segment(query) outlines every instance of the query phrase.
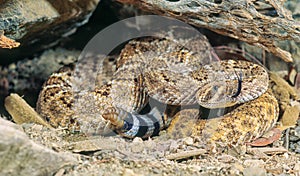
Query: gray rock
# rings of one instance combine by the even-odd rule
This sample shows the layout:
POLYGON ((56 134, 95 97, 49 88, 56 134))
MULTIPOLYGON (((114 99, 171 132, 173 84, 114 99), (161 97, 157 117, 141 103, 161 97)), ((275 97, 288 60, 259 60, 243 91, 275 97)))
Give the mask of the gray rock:
POLYGON ((300 126, 297 126, 295 129, 295 137, 296 135, 299 139, 300 137, 300 126))
POLYGON ((35 143, 28 138, 25 133, 21 130, 14 124, 8 121, 6 121, 0 118, 0 175, 53 175, 62 168, 69 166, 75 165, 77 162, 76 158, 69 153, 58 153, 52 150, 40 145, 35 143))
POLYGON ((9 1, 0 1, 0 31, 4 31, 4 35, 21 43, 19 47, 13 50, 8 50, 0 49, 1 51, 0 57, 5 57, 6 63, 14 61, 9 58, 25 57, 31 55, 36 52, 54 45, 58 43, 62 38, 74 33, 78 27, 88 22, 89 18, 99 2, 99 0, 82 0, 70 1, 50 0, 52 1, 44 0, 37 1, 19 0, 11 0, 9 1))
POLYGON ((243 175, 246 176, 266 176, 267 174, 265 169, 260 167, 254 166, 256 167, 249 167, 244 169, 243 171, 243 175))

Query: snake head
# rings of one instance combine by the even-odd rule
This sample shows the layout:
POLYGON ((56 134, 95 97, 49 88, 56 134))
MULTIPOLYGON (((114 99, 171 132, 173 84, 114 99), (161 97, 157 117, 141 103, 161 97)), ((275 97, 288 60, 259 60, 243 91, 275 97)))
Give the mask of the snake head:
POLYGON ((199 88, 196 94, 197 102, 202 106, 208 108, 220 108, 227 107, 246 102, 257 98, 261 95, 267 90, 268 86, 268 80, 269 80, 267 71, 261 66, 250 62, 238 60, 223 60, 225 61, 214 62, 208 65, 206 65, 198 71, 193 72, 191 76, 198 82, 199 88))
MULTIPOLYGON (((205 85, 197 92, 196 96, 199 104, 204 107, 207 108, 213 109, 214 108, 221 108, 233 106, 237 104, 238 104, 238 96, 235 95, 239 92, 239 88, 238 88, 231 83, 229 85, 227 82, 227 84, 222 81, 218 82, 209 83, 205 85)), ((236 86, 238 81, 233 80, 232 82, 236 82, 236 86)))

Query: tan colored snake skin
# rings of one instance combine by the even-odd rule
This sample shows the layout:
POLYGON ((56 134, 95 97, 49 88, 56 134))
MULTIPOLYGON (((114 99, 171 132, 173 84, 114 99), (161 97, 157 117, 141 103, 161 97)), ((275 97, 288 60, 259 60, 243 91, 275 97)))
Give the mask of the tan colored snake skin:
MULTIPOLYGON (((96 86, 87 91, 74 90, 74 85, 80 78, 74 76, 73 68, 64 68, 52 75, 44 85, 37 103, 37 111, 44 117, 49 120, 50 124, 55 127, 59 126, 66 127, 72 130, 96 134, 105 134, 112 130, 116 131, 121 135, 128 137, 147 137, 153 135, 157 128, 161 129, 169 126, 168 120, 174 118, 167 131, 175 137, 181 137, 193 135, 202 137, 208 141, 219 141, 232 144, 241 144, 257 138, 273 127, 278 117, 278 104, 268 87, 268 74, 264 68, 251 62, 229 60, 217 62, 212 62, 211 53, 211 48, 206 38, 201 38, 172 42, 168 39, 148 38, 130 41, 123 49, 118 59, 115 72, 104 70, 114 70, 114 64, 109 64, 107 59, 101 64, 102 74, 97 75, 96 86), (150 97, 164 104, 173 105, 184 105, 198 104, 207 108, 217 108, 234 106, 234 110, 220 117, 206 120, 199 120, 199 110, 194 108, 181 110, 174 116, 167 113, 151 111, 149 116, 137 116, 124 112, 136 113, 143 109, 150 97), (145 133, 141 133, 141 122, 145 123, 146 128, 145 133), (130 116, 133 122, 126 120, 130 116), (147 119, 151 116, 153 121, 147 119), (160 123, 154 123, 156 119, 160 123)), ((97 73, 97 64, 83 63, 80 67, 87 67, 90 74, 97 73)))

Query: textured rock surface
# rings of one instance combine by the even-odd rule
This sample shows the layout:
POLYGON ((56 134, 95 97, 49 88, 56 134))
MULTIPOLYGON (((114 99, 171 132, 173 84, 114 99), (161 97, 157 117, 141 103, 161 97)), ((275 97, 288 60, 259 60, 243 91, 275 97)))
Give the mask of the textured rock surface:
POLYGON ((293 19, 290 11, 286 10, 283 5, 283 1, 276 0, 268 1, 248 1, 244 0, 236 1, 211 1, 207 0, 167 1, 145 0, 138 1, 130 0, 117 0, 120 2, 134 5, 144 10, 147 10, 156 14, 160 14, 170 16, 184 21, 199 27, 205 27, 215 32, 241 40, 258 46, 270 52, 286 61, 292 62, 292 58, 290 53, 277 46, 274 42, 275 41, 291 40, 300 41, 299 35, 300 33, 299 29, 300 23, 293 19))
MULTIPOLYGON (((6 58, 6 63, 10 61, 7 59, 19 56, 26 56, 40 50, 55 44, 65 36, 67 36, 75 32, 77 27, 86 23, 99 1, 100 0, 80 0, 70 1, 48 0, 33 1, 25 0, 13 0, 11 1, 0 1, 0 31, 4 31, 6 36, 21 43, 19 48, 12 50, 8 50, 0 49, 0 58, 6 58)), ((1 63, 5 63, 2 59, 1 63)))
POLYGON ((1 132, 0 137, 0 175, 51 175, 55 173, 60 169, 64 167, 73 165, 77 163, 75 157, 70 154, 66 153, 58 153, 41 145, 35 143, 30 140, 22 130, 16 125, 4 120, 0 117, 0 128, 1 132))
POLYGON ((13 90, 37 89, 40 89, 43 83, 52 73, 56 71, 60 68, 64 66, 75 62, 81 51, 75 50, 69 50, 61 48, 55 48, 57 49, 52 49, 44 51, 41 55, 30 60, 22 60, 11 64, 7 67, 0 67, 0 78, 5 81, 0 83, 0 87, 4 89, 13 90), (7 80, 9 85, 3 85, 6 84, 7 80))

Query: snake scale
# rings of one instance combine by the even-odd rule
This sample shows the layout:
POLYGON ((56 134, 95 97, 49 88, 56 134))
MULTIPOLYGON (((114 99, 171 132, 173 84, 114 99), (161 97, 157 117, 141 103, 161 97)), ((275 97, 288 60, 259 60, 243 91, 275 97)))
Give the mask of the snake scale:
MULTIPOLYGON (((110 131, 114 131, 121 135, 129 138, 138 137, 146 138, 158 134, 163 128, 167 128, 167 133, 175 137, 197 136, 209 141, 219 141, 232 144, 241 144, 258 138, 275 125, 279 111, 277 102, 268 86, 268 72, 261 66, 251 62, 239 60, 232 60, 212 61, 210 45, 204 36, 195 39, 173 40, 167 37, 161 38, 149 37, 130 41, 123 48, 116 62, 115 71, 110 71, 108 75, 98 74, 96 86, 86 91, 74 90, 74 84, 82 79, 75 77, 76 71, 71 67, 63 68, 51 75, 44 85, 37 103, 37 111, 55 127, 62 126, 71 130, 94 134, 105 134, 110 131), (199 108, 185 108, 178 110, 179 106, 186 107, 196 104, 209 109, 232 107, 233 110, 217 118, 201 119, 199 108), (150 113, 138 114, 152 98, 153 99, 168 107, 164 112, 158 107, 151 107, 150 113), (112 78, 106 81, 106 77, 112 78), (177 110, 173 111, 169 106, 177 110)), ((98 72, 98 65, 85 63, 81 67, 88 67, 87 75, 98 72)), ((107 59, 102 62, 102 69, 108 68, 107 59)))

